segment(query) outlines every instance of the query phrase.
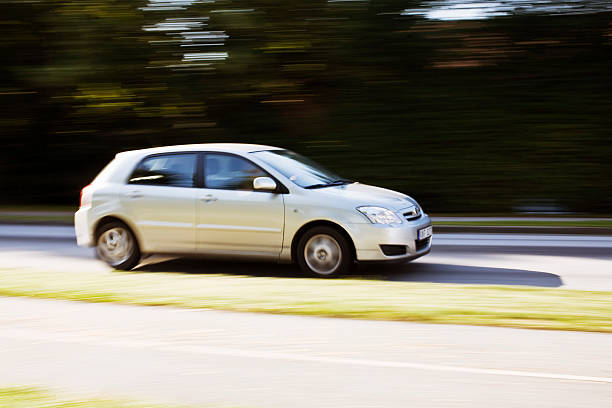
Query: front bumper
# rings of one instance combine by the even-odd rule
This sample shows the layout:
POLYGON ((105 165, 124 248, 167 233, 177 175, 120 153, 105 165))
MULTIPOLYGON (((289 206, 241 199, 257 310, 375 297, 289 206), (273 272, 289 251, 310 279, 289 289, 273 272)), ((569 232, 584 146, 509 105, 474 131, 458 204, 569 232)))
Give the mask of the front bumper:
POLYGON ((433 236, 421 241, 417 240, 417 231, 431 225, 431 221, 428 215, 423 214, 419 219, 411 221, 405 221, 400 226, 394 227, 384 225, 365 223, 361 224, 352 224, 349 229, 355 245, 357 261, 398 261, 415 259, 430 252, 432 243, 433 236), (386 246, 387 245, 395 247, 401 246, 405 248, 405 253, 398 255, 386 255, 380 245, 386 246))

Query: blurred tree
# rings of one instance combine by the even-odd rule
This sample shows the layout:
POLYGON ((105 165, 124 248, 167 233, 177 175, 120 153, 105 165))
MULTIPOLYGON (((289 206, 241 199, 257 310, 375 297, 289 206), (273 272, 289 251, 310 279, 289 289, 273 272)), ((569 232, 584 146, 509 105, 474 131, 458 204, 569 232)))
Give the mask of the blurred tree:
POLYGON ((45 0, 38 2, 0 1, 0 27, 2 125, 0 193, 4 203, 74 203, 79 191, 117 151, 169 144, 221 141, 266 143, 285 146, 313 157, 345 176, 410 193, 431 211, 502 212, 540 203, 573 211, 612 212, 610 187, 611 71, 612 14, 606 1, 562 2, 497 2, 495 7, 481 2, 421 1, 173 0, 140 1, 98 0, 83 1, 45 0))

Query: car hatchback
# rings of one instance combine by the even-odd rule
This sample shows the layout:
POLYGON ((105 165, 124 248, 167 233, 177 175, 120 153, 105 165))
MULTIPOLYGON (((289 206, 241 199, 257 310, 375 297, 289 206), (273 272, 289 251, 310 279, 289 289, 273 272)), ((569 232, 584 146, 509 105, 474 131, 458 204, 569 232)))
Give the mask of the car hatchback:
POLYGON ((305 272, 322 277, 330 277, 349 272, 355 262, 370 261, 402 261, 414 259, 430 252, 432 237, 431 221, 414 199, 404 194, 343 179, 303 156, 285 149, 260 145, 236 144, 196 144, 120 152, 81 193, 80 207, 74 216, 77 241, 80 246, 95 246, 98 257, 117 269, 130 269, 136 266, 144 254, 171 254, 224 256, 266 259, 279 262, 296 262, 305 272))

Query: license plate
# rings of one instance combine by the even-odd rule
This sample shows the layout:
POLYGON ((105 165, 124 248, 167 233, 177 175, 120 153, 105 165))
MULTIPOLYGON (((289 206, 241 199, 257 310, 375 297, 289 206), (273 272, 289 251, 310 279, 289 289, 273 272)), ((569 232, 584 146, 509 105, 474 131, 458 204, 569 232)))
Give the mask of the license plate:
POLYGON ((418 230, 418 240, 426 239, 427 238, 431 236, 432 236, 433 231, 432 226, 428 226, 428 227, 418 230))

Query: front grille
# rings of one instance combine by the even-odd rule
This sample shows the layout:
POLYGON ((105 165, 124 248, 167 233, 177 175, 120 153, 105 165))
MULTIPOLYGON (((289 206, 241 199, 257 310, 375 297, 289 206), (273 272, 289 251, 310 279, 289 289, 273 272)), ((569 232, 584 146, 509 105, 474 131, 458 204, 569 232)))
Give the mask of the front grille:
POLYGON ((405 245, 380 245, 380 247, 382 251, 385 256, 393 256, 404 255, 408 252, 405 245))
POLYGON ((419 240, 415 240, 415 248, 417 252, 426 248, 428 245, 431 239, 431 237, 430 237, 423 239, 419 240))

